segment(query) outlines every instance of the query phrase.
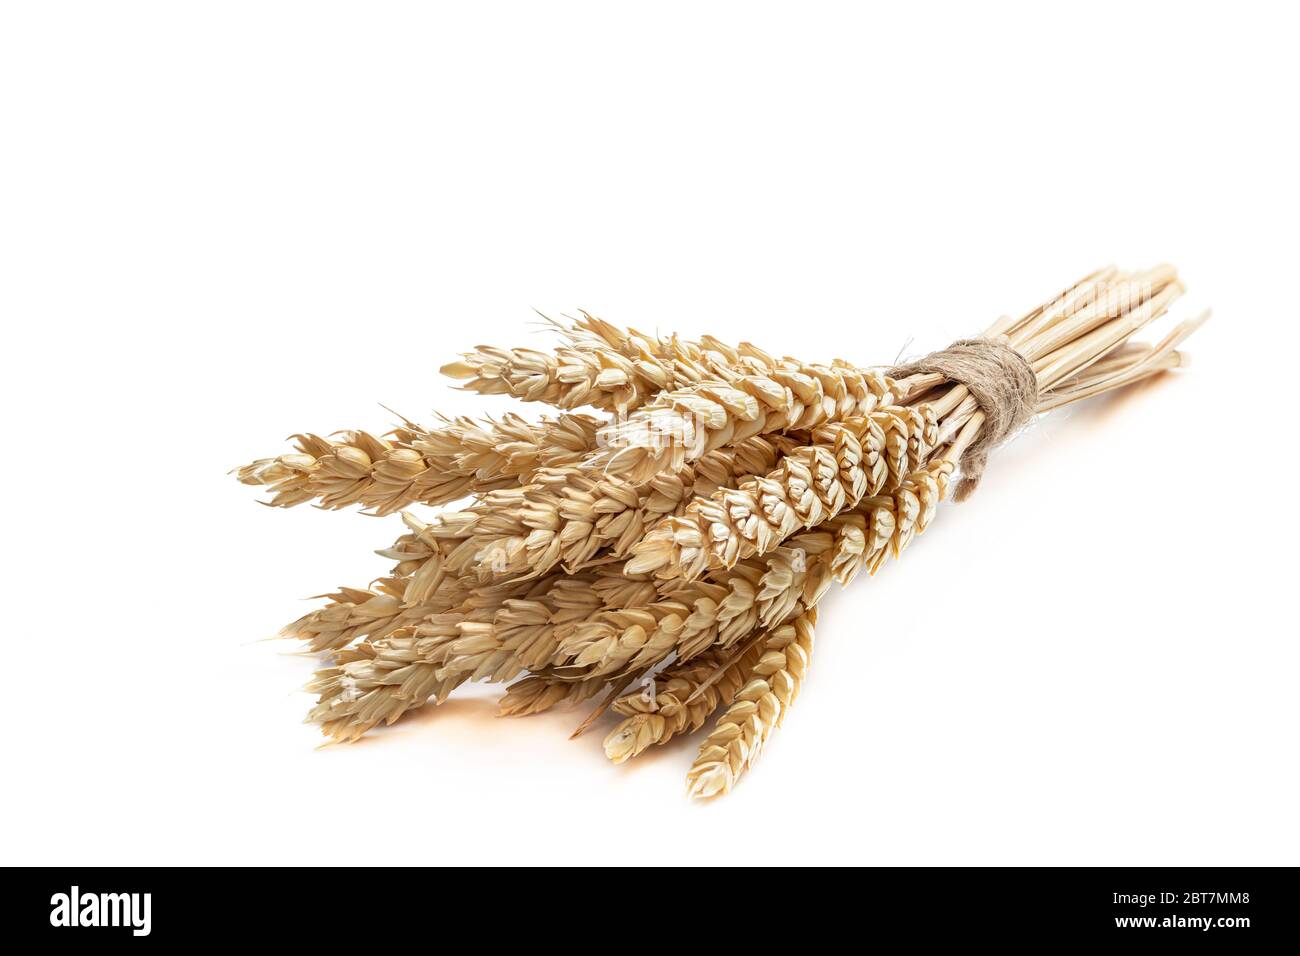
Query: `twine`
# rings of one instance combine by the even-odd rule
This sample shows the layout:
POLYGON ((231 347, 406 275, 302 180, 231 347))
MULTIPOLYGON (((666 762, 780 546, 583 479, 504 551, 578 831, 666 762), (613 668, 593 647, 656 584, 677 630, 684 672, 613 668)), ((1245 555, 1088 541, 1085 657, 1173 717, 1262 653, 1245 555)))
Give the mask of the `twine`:
POLYGON ((888 373, 892 378, 899 379, 918 374, 938 374, 967 388, 984 414, 985 420, 978 436, 965 450, 959 463, 963 477, 957 486, 954 497, 957 501, 965 500, 978 486, 991 450, 1006 440, 1030 420, 1038 404, 1038 389, 1036 376, 1026 359, 1006 342, 985 338, 958 340, 947 348, 930 354, 919 360, 892 368, 888 373))

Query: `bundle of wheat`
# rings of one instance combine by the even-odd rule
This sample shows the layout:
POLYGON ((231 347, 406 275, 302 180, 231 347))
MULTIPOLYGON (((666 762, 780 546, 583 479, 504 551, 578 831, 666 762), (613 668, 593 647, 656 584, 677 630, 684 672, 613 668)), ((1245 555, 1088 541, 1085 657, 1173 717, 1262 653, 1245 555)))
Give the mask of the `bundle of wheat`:
POLYGON ((239 468, 239 480, 270 488, 276 507, 314 501, 329 509, 355 504, 382 516, 416 502, 439 506, 473 495, 470 505, 426 521, 403 512, 407 532, 381 554, 396 562, 391 574, 365 588, 344 588, 281 632, 332 656, 308 687, 320 697, 309 715, 332 740, 348 741, 427 703, 440 703, 465 681, 510 681, 500 713, 519 717, 604 696, 574 736, 609 708, 624 719, 605 737, 605 752, 616 764, 703 724, 721 710, 687 776, 690 795, 704 798, 730 790, 787 714, 809 666, 818 601, 833 581, 845 584, 864 568, 872 575, 928 526, 956 476, 959 501, 976 487, 990 451, 1033 416, 1179 366, 1177 347, 1209 314, 1184 322, 1154 346, 1133 343, 1130 336, 1165 313, 1183 290, 1172 267, 1138 272, 1096 271, 1019 319, 1002 318, 983 334, 906 365, 885 370, 775 358, 750 345, 649 336, 587 316, 559 329, 565 343, 553 353, 482 346, 442 370, 479 394, 505 394, 566 410, 588 405, 610 418, 567 413, 532 424, 511 414, 499 422, 458 419, 429 430, 405 421, 385 437, 358 431, 296 436, 296 451, 239 468))

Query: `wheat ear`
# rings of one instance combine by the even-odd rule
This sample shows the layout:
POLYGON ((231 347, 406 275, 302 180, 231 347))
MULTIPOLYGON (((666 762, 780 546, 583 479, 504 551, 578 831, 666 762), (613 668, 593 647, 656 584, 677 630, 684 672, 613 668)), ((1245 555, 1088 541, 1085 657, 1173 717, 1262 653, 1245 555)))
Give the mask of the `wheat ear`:
POLYGON ((787 624, 770 631, 760 644, 761 654, 753 669, 751 678, 720 717, 704 742, 687 775, 688 791, 693 798, 706 798, 730 791, 740 777, 755 761, 774 730, 780 726, 802 687, 812 653, 816 610, 810 609, 787 624))
POLYGON ((611 708, 626 718, 607 735, 603 744, 606 755, 615 763, 621 763, 639 754, 651 746, 663 744, 677 735, 698 730, 719 707, 730 704, 763 651, 755 644, 738 654, 721 649, 703 653, 692 660, 669 666, 659 673, 647 688, 621 696, 611 708))
POLYGON ((335 652, 333 665, 317 671, 307 689, 319 695, 317 703, 308 714, 308 721, 320 724, 323 732, 337 740, 354 740, 381 723, 391 724, 411 710, 424 706, 431 699, 441 702, 461 683, 487 673, 508 681, 523 668, 494 646, 483 649, 481 637, 501 610, 515 600, 527 601, 549 590, 554 581, 545 579, 538 581, 515 581, 474 589, 457 602, 446 596, 435 606, 418 609, 419 623, 335 652), (448 660, 458 661, 461 666, 446 670, 448 660))
POLYGON ((377 639, 405 626, 413 625, 428 612, 423 606, 413 612, 402 602, 401 595, 405 583, 399 579, 385 578, 365 590, 346 587, 327 595, 318 596, 328 598, 327 604, 304 615, 283 628, 280 637, 304 641, 312 652, 338 649, 366 638, 377 639))
POLYGON ((668 514, 678 513, 692 497, 736 484, 748 476, 764 473, 776 465, 783 443, 756 436, 736 446, 720 448, 675 473, 657 477, 650 485, 637 486, 618 478, 597 478, 576 467, 539 469, 529 485, 487 492, 473 505, 461 511, 443 513, 428 524, 420 523, 420 538, 439 552, 448 572, 489 581, 521 575, 540 575, 561 564, 570 571, 582 570, 593 562, 624 558, 642 538, 646 527, 668 514))
POLYGON ((805 547, 784 547, 723 574, 729 586, 694 581, 689 588, 705 595, 693 610, 675 599, 645 604, 644 592, 655 593, 653 584, 628 580, 616 566, 578 577, 559 575, 480 586, 454 607, 448 595, 439 606, 414 609, 420 622, 336 653, 336 665, 320 670, 310 687, 320 698, 308 717, 336 740, 354 740, 381 723, 391 723, 432 699, 440 702, 468 680, 509 681, 526 669, 591 685, 591 691, 632 671, 657 664, 679 647, 688 660, 717 643, 720 650, 729 649, 760 627, 776 627, 813 607, 833 578, 845 583, 864 566, 874 574, 891 548, 896 555, 927 525, 953 465, 943 461, 909 478, 893 495, 869 499, 861 513, 855 512, 829 523, 833 530, 797 534, 791 543, 805 547), (592 613, 594 608, 616 602, 621 597, 629 606, 592 613), (601 622, 600 638, 593 640, 590 628, 595 620, 601 622), (556 660, 568 666, 547 666, 556 660))
POLYGON ((799 529, 813 527, 857 505, 864 498, 900 485, 908 473, 924 465, 939 436, 936 417, 930 405, 913 408, 888 407, 864 416, 822 426, 813 435, 818 443, 791 450, 768 475, 716 491, 710 498, 696 497, 682 515, 663 518, 634 549, 627 569, 632 572, 653 572, 664 577, 696 578, 709 569, 732 567, 741 558, 770 551, 799 529))
POLYGON ((410 711, 422 707, 431 699, 441 702, 466 678, 459 676, 449 678, 440 676, 436 665, 427 659, 433 651, 430 640, 419 636, 413 631, 401 631, 374 642, 366 642, 336 653, 336 665, 317 671, 307 689, 318 694, 318 702, 308 714, 307 721, 319 724, 323 733, 337 741, 354 741, 379 724, 391 724, 410 711))
POLYGON ((274 495, 268 504, 284 508, 316 500, 322 508, 337 509, 357 504, 378 515, 389 514, 413 503, 444 504, 471 494, 517 485, 543 467, 560 467, 582 461, 594 448, 598 421, 585 415, 564 415, 535 424, 509 413, 499 422, 477 422, 468 418, 449 421, 435 430, 407 423, 383 438, 363 431, 341 432, 337 440, 310 434, 295 435, 296 452, 257 461, 236 470, 241 483, 268 486, 274 495))
POLYGON ((538 714, 559 706, 566 706, 589 700, 607 686, 607 682, 602 679, 579 682, 562 681, 537 675, 530 675, 511 683, 499 702, 498 717, 520 717, 538 714))
POLYGON ((658 585, 654 602, 598 611, 589 618, 572 625, 559 637, 552 676, 579 681, 601 676, 611 679, 657 665, 674 652, 684 662, 713 647, 734 647, 759 629, 779 625, 817 602, 834 580, 846 585, 863 567, 874 574, 890 554, 899 555, 915 535, 927 527, 946 491, 955 466, 949 460, 939 460, 912 474, 894 492, 864 499, 854 510, 797 535, 764 556, 742 560, 729 570, 713 572, 696 581, 671 580, 658 585))
POLYGON ((565 410, 587 405, 604 411, 624 414, 642 406, 661 391, 685 388, 709 379, 728 378, 749 371, 763 371, 776 366, 776 361, 751 345, 732 347, 710 337, 697 342, 676 337, 658 338, 619 328, 585 313, 570 325, 552 323, 568 342, 552 352, 481 346, 442 368, 441 373, 462 383, 462 388, 482 394, 506 394, 525 401, 542 402, 565 410))
POLYGON ((734 444, 755 435, 810 430, 828 421, 839 421, 866 414, 891 401, 891 383, 880 373, 856 369, 843 363, 823 367, 788 360, 766 373, 743 375, 728 381, 708 382, 662 394, 624 420, 602 427, 597 441, 607 447, 590 458, 588 468, 642 484, 724 445, 734 444))

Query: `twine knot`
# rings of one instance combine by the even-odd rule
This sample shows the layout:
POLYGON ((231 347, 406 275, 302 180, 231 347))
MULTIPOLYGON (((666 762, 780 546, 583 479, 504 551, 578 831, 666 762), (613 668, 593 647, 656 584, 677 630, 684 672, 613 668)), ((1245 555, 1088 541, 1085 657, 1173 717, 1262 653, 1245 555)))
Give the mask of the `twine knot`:
POLYGON ((967 388, 986 418, 978 436, 964 452, 959 463, 963 476, 953 495, 957 501, 965 500, 977 487, 987 462, 989 452, 1021 428, 1034 414, 1038 401, 1037 380, 1032 368, 1022 355, 1004 341, 986 338, 960 339, 947 348, 930 354, 919 360, 889 369, 888 375, 896 379, 919 374, 938 374, 967 388))

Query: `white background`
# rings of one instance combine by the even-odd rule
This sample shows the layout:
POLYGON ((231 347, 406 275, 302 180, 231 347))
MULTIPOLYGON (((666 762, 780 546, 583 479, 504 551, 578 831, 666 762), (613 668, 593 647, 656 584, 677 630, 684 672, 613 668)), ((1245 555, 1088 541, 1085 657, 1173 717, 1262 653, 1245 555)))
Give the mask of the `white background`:
POLYGON ((1295 20, 1279 6, 1165 4, 987 5, 56 3, 6 4, 0 21, 0 319, 4 324, 4 628, 3 861, 9 863, 487 863, 1300 864, 1294 494, 1297 184, 1295 20), (1189 342, 1190 369, 1043 420, 996 456, 977 496, 945 510, 901 562, 826 599, 811 676, 793 714, 733 795, 703 806, 683 796, 694 740, 613 767, 603 759, 599 732, 568 742, 578 711, 513 722, 493 719, 495 688, 481 687, 356 745, 319 750, 300 687, 314 662, 265 637, 313 605, 302 597, 382 575, 399 519, 261 507, 227 470, 285 449, 290 432, 391 425, 380 401, 419 421, 433 409, 501 413, 509 403, 451 391, 435 370, 477 343, 548 345, 531 312, 585 309, 635 328, 752 340, 775 353, 873 364, 921 353, 1031 306, 1097 266, 1176 263, 1189 288, 1174 319, 1213 305, 1216 317, 1189 342))

